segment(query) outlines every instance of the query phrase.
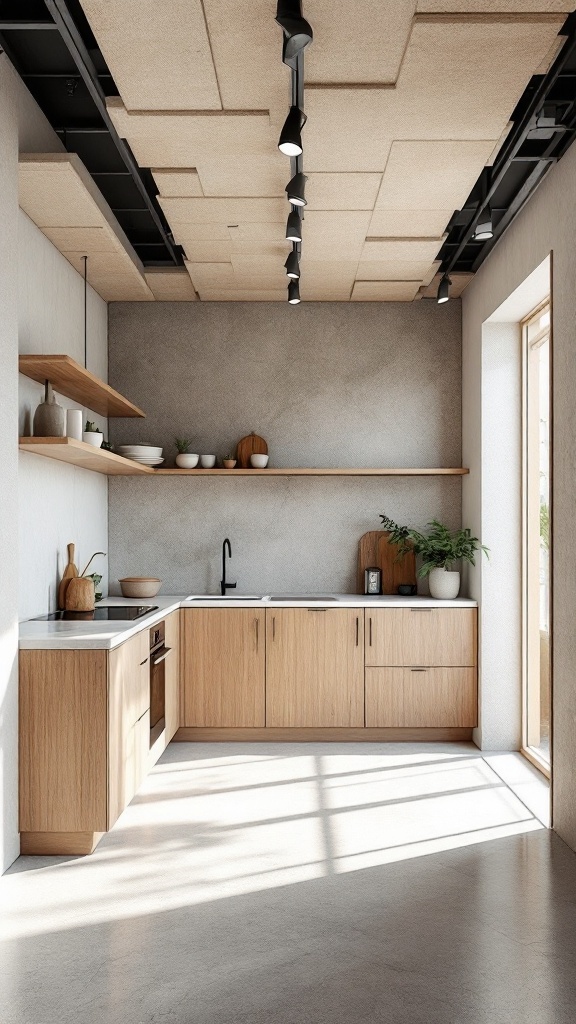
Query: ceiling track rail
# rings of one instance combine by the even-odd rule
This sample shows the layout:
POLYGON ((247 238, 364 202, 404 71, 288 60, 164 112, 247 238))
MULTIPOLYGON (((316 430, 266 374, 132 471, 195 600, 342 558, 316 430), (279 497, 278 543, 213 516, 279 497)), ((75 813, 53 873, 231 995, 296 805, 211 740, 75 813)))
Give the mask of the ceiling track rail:
POLYGON ((110 136, 136 187, 161 237, 163 243, 176 266, 182 262, 169 234, 169 230, 159 209, 153 200, 144 182, 139 168, 127 143, 118 134, 106 108, 106 98, 101 86, 96 69, 65 0, 44 0, 47 9, 54 20, 55 25, 101 117, 110 136))
POLYGON ((448 227, 448 236, 438 255, 443 283, 448 279, 451 272, 476 272, 515 217, 520 212, 552 165, 560 159, 572 143, 576 132, 576 15, 571 13, 559 34, 567 37, 557 57, 546 74, 533 78, 517 107, 519 113, 492 166, 484 169, 463 208, 455 213, 448 227), (491 237, 482 242, 473 238, 487 210, 494 218, 491 237), (539 130, 539 118, 547 106, 549 113, 562 111, 561 120, 551 115, 545 128, 539 130), (507 178, 513 183, 505 203, 501 193, 506 190, 507 178), (560 83, 570 91, 569 97, 562 93, 559 98, 556 91, 560 83), (519 172, 522 164, 529 170, 524 178, 519 172), (546 141, 546 131, 549 131, 548 145, 537 145, 546 141))

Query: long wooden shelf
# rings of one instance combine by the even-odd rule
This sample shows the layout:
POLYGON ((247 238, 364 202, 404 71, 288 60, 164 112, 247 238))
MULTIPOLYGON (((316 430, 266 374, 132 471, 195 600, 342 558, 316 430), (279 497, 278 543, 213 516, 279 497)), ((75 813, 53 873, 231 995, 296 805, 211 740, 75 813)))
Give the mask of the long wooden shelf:
POLYGON ((101 415, 111 417, 145 417, 145 413, 138 407, 67 355, 19 355, 19 372, 28 377, 42 384, 48 379, 56 392, 101 415))
POLYGON ((62 437, 51 438, 31 437, 20 437, 19 446, 21 450, 29 452, 106 475, 148 475, 154 472, 151 468, 117 455, 102 448, 97 448, 86 443, 72 438, 62 437))
POLYGON ((300 476, 366 477, 405 476, 460 476, 468 474, 469 470, 465 468, 314 468, 305 467, 297 468, 273 467, 262 469, 251 468, 225 469, 221 468, 205 469, 183 469, 177 468, 153 469, 100 448, 96 448, 81 441, 66 437, 62 438, 22 437, 19 444, 22 450, 108 475, 154 475, 204 477, 214 476, 241 477, 281 476, 285 477, 300 476))
POLYGON ((469 473, 468 468, 314 468, 284 468, 268 467, 263 469, 247 468, 224 469, 220 468, 206 469, 186 469, 174 468, 158 469, 154 471, 156 475, 209 476, 215 475, 232 477, 237 476, 334 476, 338 477, 347 476, 354 477, 411 476, 461 476, 469 473))

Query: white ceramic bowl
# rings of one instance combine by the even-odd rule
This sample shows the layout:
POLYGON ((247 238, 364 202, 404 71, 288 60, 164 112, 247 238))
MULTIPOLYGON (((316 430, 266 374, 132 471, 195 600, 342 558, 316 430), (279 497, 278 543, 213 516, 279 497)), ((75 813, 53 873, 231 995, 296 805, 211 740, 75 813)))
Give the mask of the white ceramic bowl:
POLYGON ((216 460, 216 455, 200 455, 200 463, 203 468, 214 468, 216 460))
POLYGON ((135 598, 150 598, 156 596, 160 589, 162 584, 162 580, 157 578, 133 577, 119 579, 122 594, 124 597, 135 598))
POLYGON ((268 463, 269 457, 268 455, 258 454, 252 454, 250 457, 251 466, 254 468, 266 468, 268 463))
POLYGON ((117 447, 117 450, 126 456, 130 455, 135 456, 139 455, 149 457, 161 457, 164 449, 161 447, 145 445, 122 445, 117 447))
POLYGON ((193 469, 198 465, 199 455, 192 453, 178 453, 175 460, 177 466, 184 469, 193 469))
POLYGON ((100 448, 103 442, 103 434, 100 432, 84 431, 82 437, 84 442, 95 447, 100 448))

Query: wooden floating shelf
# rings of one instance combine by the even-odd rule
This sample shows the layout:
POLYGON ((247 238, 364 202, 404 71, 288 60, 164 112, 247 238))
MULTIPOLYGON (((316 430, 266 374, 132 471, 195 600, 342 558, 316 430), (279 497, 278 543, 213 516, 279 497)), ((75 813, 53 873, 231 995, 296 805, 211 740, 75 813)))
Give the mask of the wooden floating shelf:
POLYGON ((56 392, 98 414, 109 417, 145 417, 145 413, 138 407, 67 355, 20 355, 19 360, 19 372, 42 384, 48 379, 56 392))
POLYGON ((62 437, 51 438, 27 437, 20 437, 19 446, 21 450, 26 451, 85 469, 108 475, 148 475, 154 472, 151 468, 127 459, 101 448, 97 448, 86 443, 72 438, 62 437))
POLYGON ((184 469, 176 468, 158 469, 154 471, 156 475, 209 476, 332 476, 340 477, 347 476, 354 477, 411 476, 461 476, 469 473, 468 468, 307 468, 279 468, 271 467, 262 469, 251 468, 225 469, 221 468, 205 469, 184 469))
POLYGON ((467 468, 279 468, 272 467, 263 469, 250 468, 226 469, 219 468, 207 469, 182 469, 178 468, 154 469, 100 448, 96 448, 81 441, 65 437, 50 438, 34 437, 21 437, 19 443, 20 449, 86 469, 109 475, 155 475, 201 477, 219 476, 236 477, 250 476, 255 477, 270 476, 281 477, 303 476, 364 477, 407 476, 461 476, 469 473, 467 468))

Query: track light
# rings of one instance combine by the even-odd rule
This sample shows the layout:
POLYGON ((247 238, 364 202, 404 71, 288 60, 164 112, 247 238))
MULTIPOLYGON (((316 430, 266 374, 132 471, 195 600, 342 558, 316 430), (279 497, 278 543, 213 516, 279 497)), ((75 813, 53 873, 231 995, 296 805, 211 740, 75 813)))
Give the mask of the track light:
POLYGON ((296 206, 302 207, 307 205, 305 197, 305 184, 307 180, 307 176, 301 172, 297 172, 291 179, 285 189, 289 202, 296 206))
POLYGON ((291 106, 289 113, 282 129, 278 144, 278 147, 282 153, 290 157, 301 155, 303 150, 301 135, 301 130, 306 121, 306 115, 296 106, 291 106))
POLYGON ((296 304, 300 303, 299 282, 296 280, 290 280, 288 287, 288 302, 291 304, 296 304))
POLYGON ((302 240, 301 225, 301 221, 300 216, 297 210, 292 209, 287 219, 286 234, 287 239, 293 242, 299 242, 302 240))
POLYGON ((472 236, 472 241, 484 241, 492 238, 494 234, 492 219, 492 215, 490 207, 486 207, 481 216, 472 236))
POLYGON ((276 21, 281 27, 284 34, 283 51, 282 60, 290 67, 295 68, 297 57, 313 39, 313 31, 310 25, 303 17, 300 0, 278 0, 277 7, 276 21))
POLYGON ((437 297, 437 303, 440 304, 444 303, 448 301, 450 297, 449 292, 450 285, 452 284, 451 279, 446 275, 444 275, 441 280, 438 288, 437 297))
POLYGON ((294 279, 300 279, 299 254, 295 245, 293 245, 292 251, 288 256, 284 264, 287 276, 294 279))

